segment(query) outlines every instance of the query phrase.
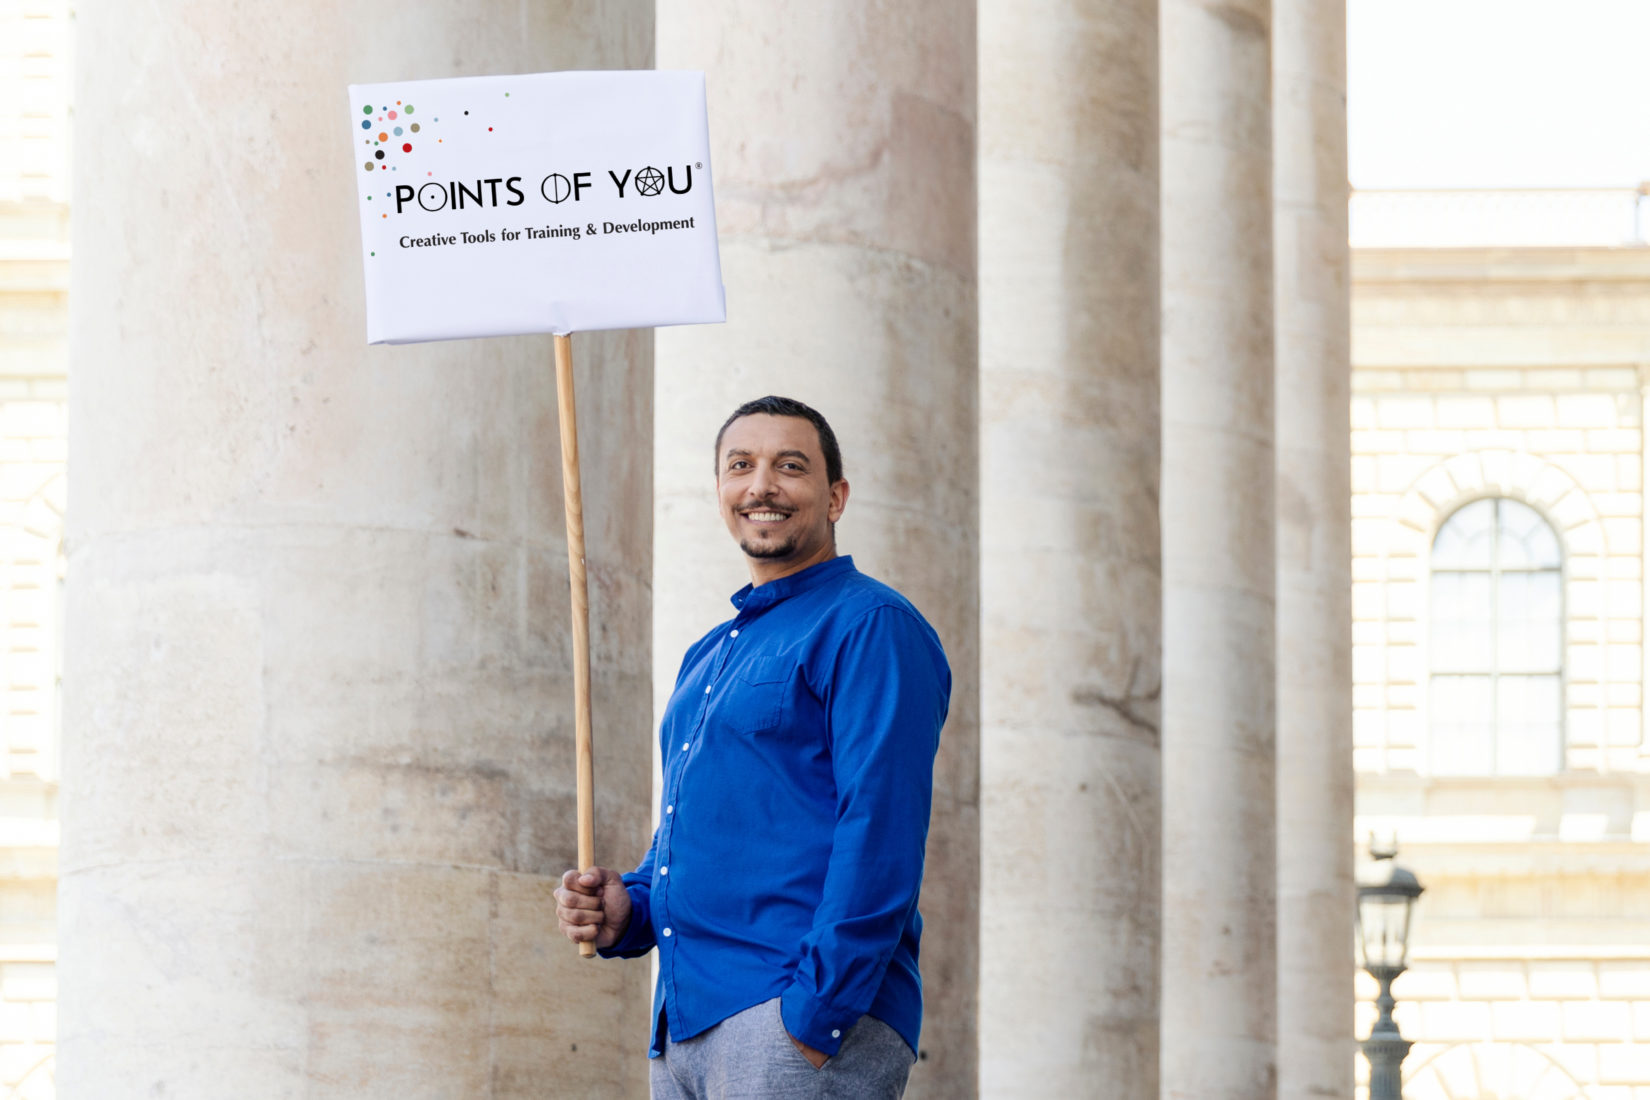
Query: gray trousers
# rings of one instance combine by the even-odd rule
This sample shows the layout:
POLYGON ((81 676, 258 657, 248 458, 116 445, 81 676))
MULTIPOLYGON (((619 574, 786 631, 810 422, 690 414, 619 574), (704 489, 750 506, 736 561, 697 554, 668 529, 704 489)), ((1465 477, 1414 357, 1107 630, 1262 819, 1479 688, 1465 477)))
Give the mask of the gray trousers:
POLYGON ((915 1057, 904 1041, 890 1026, 866 1014, 848 1031, 837 1054, 816 1070, 793 1044, 781 1020, 778 997, 738 1013, 694 1037, 681 1042, 669 1041, 662 1056, 650 1060, 651 1100, 900 1100, 915 1057))

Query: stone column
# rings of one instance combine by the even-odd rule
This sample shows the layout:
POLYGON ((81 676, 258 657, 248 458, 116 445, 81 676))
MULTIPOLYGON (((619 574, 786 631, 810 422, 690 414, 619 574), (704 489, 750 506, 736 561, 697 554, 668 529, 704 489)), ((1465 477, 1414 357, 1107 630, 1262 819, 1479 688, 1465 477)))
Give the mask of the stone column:
POLYGON ((656 685, 672 683, 685 645, 732 612, 726 597, 749 578, 717 515, 713 490, 713 440, 721 421, 743 400, 771 393, 793 396, 822 410, 839 435, 852 494, 837 540, 862 570, 903 590, 937 628, 955 673, 952 704, 940 751, 922 911, 925 919, 922 963, 927 1011, 909 1098, 966 1098, 976 1091, 975 1019, 978 938, 977 419, 975 248, 975 31, 972 5, 920 0, 895 5, 807 0, 688 0, 658 6, 659 66, 707 69, 717 206, 730 321, 722 326, 660 330, 657 335, 659 428, 656 473, 656 685))
POLYGON ((1274 535, 1272 182, 1268 0, 1210 4, 1200 0, 1163 0, 1162 21, 1163 326, 1164 831, 1162 1095, 1175 1100, 1268 1100, 1275 1095, 1276 925, 1274 738, 1274 535))
POLYGON ((1159 524, 1158 0, 989 0, 980 6, 982 493, 982 818, 981 1091, 990 1097, 1093 1096, 1157 1100, 1161 805, 1159 721, 1162 626, 1159 524))
POLYGON ((1345 5, 1341 0, 1274 0, 1273 53, 1277 479, 1278 1094, 1281 1100, 1315 1100, 1352 1095, 1355 1045, 1353 1036, 1354 964, 1350 944, 1354 920, 1350 564, 1350 357, 1345 5))
MULTIPOLYGON (((551 889, 576 856, 568 604, 551 346, 548 337, 367 348, 346 82, 574 67, 646 67, 653 60, 651 7, 565 3, 266 5, 185 0, 157 9, 96 0, 78 6, 71 456, 58 1083, 63 1100, 115 1097, 634 1097, 646 1091, 647 966, 582 961, 553 928, 551 889)), ((647 845, 652 421, 650 336, 630 333, 577 339, 598 731, 598 852, 606 862, 634 860, 647 845)))

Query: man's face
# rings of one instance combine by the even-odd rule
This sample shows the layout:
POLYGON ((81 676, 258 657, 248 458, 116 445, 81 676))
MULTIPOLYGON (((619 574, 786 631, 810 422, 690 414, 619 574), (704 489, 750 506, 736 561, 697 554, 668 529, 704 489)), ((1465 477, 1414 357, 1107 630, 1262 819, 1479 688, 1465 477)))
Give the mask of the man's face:
POLYGON ((846 479, 830 485, 817 431, 811 422, 799 417, 753 414, 734 421, 724 432, 718 457, 719 508, 731 534, 748 558, 755 584, 797 572, 835 555, 831 526, 842 514, 849 493, 846 479))

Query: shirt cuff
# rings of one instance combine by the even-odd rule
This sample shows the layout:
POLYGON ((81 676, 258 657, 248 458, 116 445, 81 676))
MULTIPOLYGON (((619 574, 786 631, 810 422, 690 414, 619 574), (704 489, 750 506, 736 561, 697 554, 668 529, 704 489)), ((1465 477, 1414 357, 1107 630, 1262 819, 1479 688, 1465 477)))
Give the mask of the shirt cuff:
POLYGON ((850 1014, 819 1000, 794 983, 781 994, 781 1016, 785 1027, 793 1037, 831 1057, 838 1053, 845 1035, 862 1014, 850 1014))
POLYGON ((649 890, 646 886, 628 885, 626 889, 631 902, 631 917, 624 934, 610 947, 597 949, 602 958, 632 958, 644 955, 655 947, 655 938, 651 924, 650 913, 649 890))

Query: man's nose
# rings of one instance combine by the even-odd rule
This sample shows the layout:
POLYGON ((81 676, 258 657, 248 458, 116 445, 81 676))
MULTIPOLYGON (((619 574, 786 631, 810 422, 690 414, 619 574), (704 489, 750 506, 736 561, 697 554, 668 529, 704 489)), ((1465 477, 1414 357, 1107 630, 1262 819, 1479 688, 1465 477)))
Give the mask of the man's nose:
POLYGON ((759 498, 765 498, 771 494, 776 487, 776 483, 771 471, 765 464, 758 464, 749 485, 748 492, 752 495, 759 498))

